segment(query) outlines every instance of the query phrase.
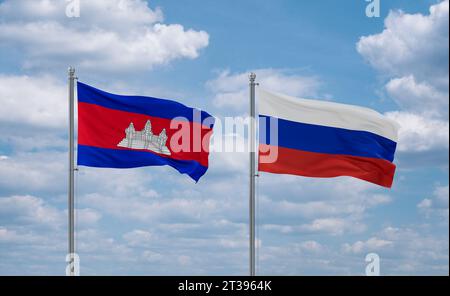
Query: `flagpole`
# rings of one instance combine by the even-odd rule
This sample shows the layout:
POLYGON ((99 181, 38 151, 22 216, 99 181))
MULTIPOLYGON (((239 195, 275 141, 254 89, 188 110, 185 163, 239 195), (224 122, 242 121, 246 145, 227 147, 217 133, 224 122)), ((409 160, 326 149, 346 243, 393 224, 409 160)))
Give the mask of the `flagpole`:
POLYGON ((249 134, 250 142, 250 179, 249 212, 250 219, 249 224, 250 229, 249 230, 250 262, 250 276, 255 276, 255 192, 256 188, 255 183, 256 174, 255 169, 256 132, 255 127, 256 116, 255 98, 256 74, 252 72, 249 76, 250 96, 250 136, 249 134))
POLYGON ((68 71, 69 79, 69 161, 68 204, 68 247, 70 262, 70 277, 75 275, 74 253, 75 255, 75 223, 74 219, 75 215, 74 202, 74 173, 75 169, 74 164, 74 108, 75 86, 75 70, 73 67, 69 67, 68 71))

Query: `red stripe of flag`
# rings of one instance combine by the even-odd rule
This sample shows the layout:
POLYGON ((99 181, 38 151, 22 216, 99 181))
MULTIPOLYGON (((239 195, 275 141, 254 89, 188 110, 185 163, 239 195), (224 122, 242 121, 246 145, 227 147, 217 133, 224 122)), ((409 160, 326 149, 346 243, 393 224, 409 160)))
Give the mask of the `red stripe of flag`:
POLYGON ((315 177, 328 178, 342 176, 349 176, 357 178, 389 188, 392 186, 396 166, 392 163, 386 160, 382 159, 344 155, 329 154, 310 152, 269 145, 260 144, 259 163, 259 171, 280 174, 289 174, 310 177, 315 177), (277 157, 273 163, 264 163, 264 159, 268 151, 276 151, 268 149, 277 149, 277 157))

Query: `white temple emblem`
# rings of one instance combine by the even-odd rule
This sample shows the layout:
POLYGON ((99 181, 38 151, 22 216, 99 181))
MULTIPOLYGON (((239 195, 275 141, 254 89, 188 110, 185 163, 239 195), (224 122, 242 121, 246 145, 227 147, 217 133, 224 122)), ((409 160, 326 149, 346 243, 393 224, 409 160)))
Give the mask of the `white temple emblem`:
POLYGON ((136 131, 132 122, 130 123, 129 127, 125 129, 126 137, 116 146, 125 148, 136 149, 143 149, 152 151, 158 153, 167 155, 171 155, 171 153, 167 147, 166 144, 168 137, 165 129, 163 129, 159 135, 153 135, 152 128, 150 120, 147 120, 145 127, 142 131, 136 131))

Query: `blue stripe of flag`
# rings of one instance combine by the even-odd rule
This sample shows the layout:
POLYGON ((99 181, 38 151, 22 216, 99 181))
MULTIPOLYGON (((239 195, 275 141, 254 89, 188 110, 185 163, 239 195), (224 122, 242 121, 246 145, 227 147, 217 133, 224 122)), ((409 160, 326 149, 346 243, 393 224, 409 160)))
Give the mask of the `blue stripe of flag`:
MULTIPOLYGON (((394 159, 394 155, 396 148, 396 142, 376 134, 365 131, 358 131, 332 127, 295 122, 283 119, 278 119, 278 146, 293 149, 311 152, 331 154, 348 155, 384 159, 392 162, 394 159)), ((266 128, 265 138, 260 135, 260 143, 270 145, 270 128, 266 128)), ((270 123, 270 116, 260 115, 260 129, 262 132, 264 122, 270 123)))
POLYGON ((159 166, 168 165, 176 169, 180 173, 188 175, 197 182, 206 172, 208 168, 203 166, 199 162, 192 160, 178 160, 161 156, 147 151, 121 150, 95 147, 83 145, 78 145, 78 155, 77 164, 93 167, 110 168, 132 168, 146 166, 159 166))
MULTIPOLYGON (((111 94, 95 88, 80 82, 77 83, 78 102, 94 104, 102 106, 111 109, 163 118, 168 119, 172 119, 178 117, 182 117, 188 119, 188 121, 193 122, 194 120, 193 111, 194 109, 174 101, 150 97, 136 96, 127 96, 111 94)), ((205 111, 201 111, 201 122, 208 118, 212 116, 205 111)))

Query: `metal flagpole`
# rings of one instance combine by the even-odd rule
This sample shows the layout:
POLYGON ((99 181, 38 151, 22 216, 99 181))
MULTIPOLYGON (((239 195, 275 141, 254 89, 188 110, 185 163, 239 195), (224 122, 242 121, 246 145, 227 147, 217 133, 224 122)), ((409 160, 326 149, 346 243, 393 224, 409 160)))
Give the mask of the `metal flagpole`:
POLYGON ((75 275, 75 266, 74 262, 75 246, 75 235, 74 206, 74 173, 75 169, 74 164, 74 107, 75 85, 75 69, 70 66, 68 70, 69 80, 69 175, 68 206, 68 240, 69 244, 68 247, 70 262, 70 275, 73 276, 75 275))
POLYGON ((255 182, 256 175, 255 166, 256 134, 255 125, 256 118, 255 117, 256 112, 255 101, 255 90, 256 82, 255 84, 256 74, 252 72, 249 76, 250 85, 250 136, 249 134, 250 142, 250 190, 249 201, 250 219, 249 223, 250 231, 249 239, 250 249, 250 276, 255 276, 255 193, 256 189, 255 182))

